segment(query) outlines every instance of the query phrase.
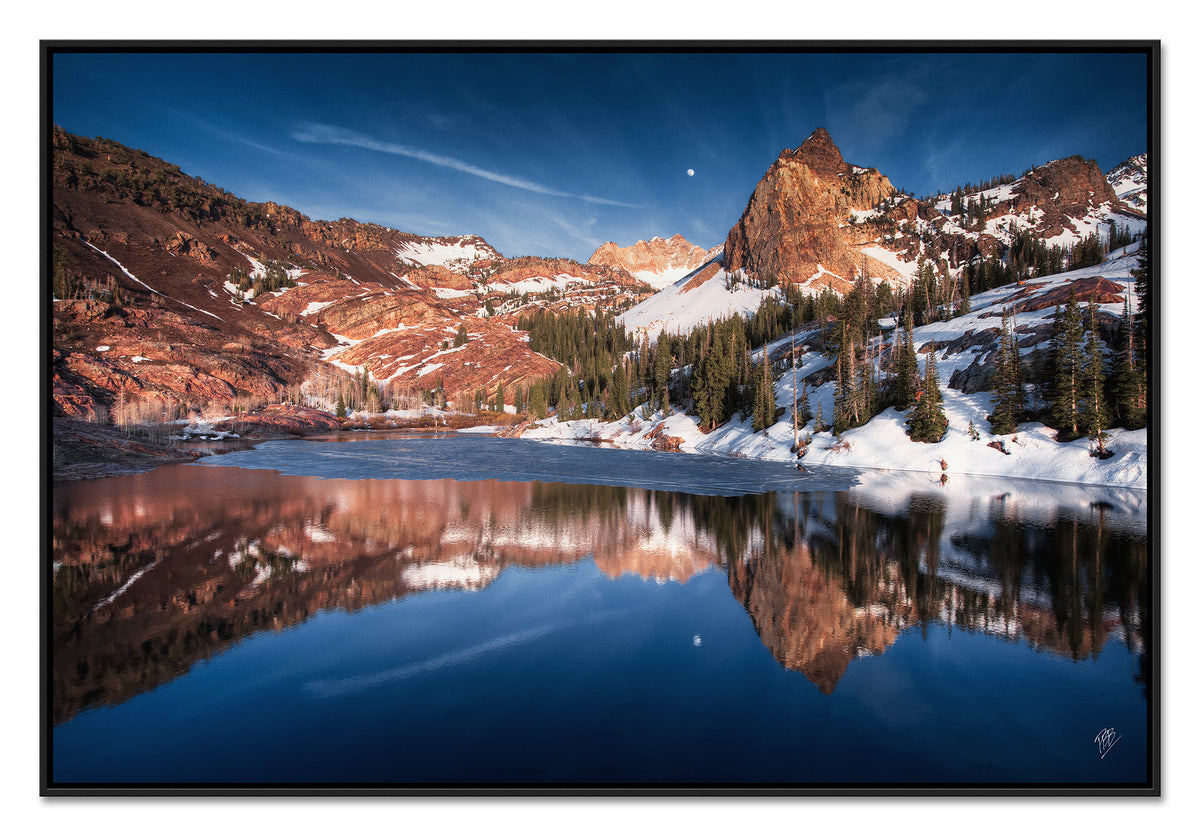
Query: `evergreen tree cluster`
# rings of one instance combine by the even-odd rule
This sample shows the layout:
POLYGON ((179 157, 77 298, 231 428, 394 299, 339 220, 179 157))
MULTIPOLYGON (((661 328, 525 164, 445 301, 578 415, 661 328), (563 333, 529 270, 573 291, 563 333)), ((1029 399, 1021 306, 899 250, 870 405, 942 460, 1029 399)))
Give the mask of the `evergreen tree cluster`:
POLYGON ((560 419, 599 417, 610 419, 626 414, 632 409, 629 362, 626 357, 636 346, 610 313, 598 311, 594 316, 582 308, 566 314, 540 309, 519 317, 518 328, 529 332, 530 348, 564 364, 555 375, 540 379, 514 392, 514 403, 538 418, 545 418, 553 409, 560 419))
POLYGON ((993 434, 1010 434, 1021 421, 1039 420, 1056 430, 1060 442, 1086 437, 1096 442, 1095 455, 1108 456, 1105 429, 1116 425, 1136 430, 1147 425, 1149 359, 1138 343, 1136 322, 1130 314, 1128 302, 1113 346, 1109 348, 1102 337, 1096 303, 1090 303, 1084 312, 1072 290, 1065 305, 1056 308, 1049 354, 1039 369, 1025 367, 1009 317, 1004 315, 993 381, 993 413, 989 416, 993 434), (1026 390, 1027 383, 1032 383, 1046 406, 1040 410, 1032 409, 1026 390))
POLYGON ((1131 243, 1134 239, 1127 226, 1120 232, 1113 224, 1108 239, 1103 239, 1094 232, 1068 247, 1047 244, 1044 239, 1035 237, 1031 230, 1023 228, 1010 228, 1012 239, 1008 246, 984 259, 976 258, 963 266, 963 282, 978 292, 985 291, 1021 280, 1058 274, 1068 270, 1075 270, 1097 265, 1103 262, 1108 252, 1131 243))
POLYGON ((690 376, 683 382, 684 390, 682 396, 691 398, 702 429, 709 430, 731 419, 734 414, 747 410, 745 391, 753 373, 749 355, 749 346, 740 316, 716 323, 711 323, 694 330, 686 345, 699 341, 695 348, 686 353, 685 359, 692 359, 690 376))
POLYGON ((296 282, 288 276, 287 271, 291 266, 272 260, 264 263, 264 275, 260 277, 253 276, 241 268, 234 268, 229 275, 229 280, 237 286, 238 290, 244 293, 249 292, 250 299, 262 294, 296 286, 296 282))
POLYGON ((89 279, 69 267, 67 253, 61 243, 54 242, 51 252, 51 289, 53 298, 61 300, 92 299, 107 303, 119 308, 124 307, 125 295, 115 277, 109 273, 103 280, 89 279))
POLYGON ((1068 261, 1070 269, 1074 270, 1097 265, 1103 262, 1108 251, 1099 236, 1095 233, 1091 233, 1078 242, 1074 243, 1070 248, 1068 261))
POLYGON ((1009 246, 1005 266, 1007 270, 998 269, 992 264, 981 277, 980 289, 988 289, 1010 283, 1018 279, 1051 275, 1063 272, 1068 253, 1059 245, 1047 245, 1045 239, 1035 236, 1031 230, 1025 228, 1011 229, 1012 242, 1009 246))
POLYGON ((772 288, 779 284, 779 278, 773 270, 766 269, 749 274, 741 270, 736 270, 726 273, 726 289, 731 291, 742 285, 755 289, 764 290, 772 288))
POLYGON ((890 389, 892 404, 895 408, 902 411, 910 408, 916 403, 920 380, 920 371, 913 341, 913 318, 910 311, 906 317, 904 328, 895 330, 891 352, 892 379, 890 389))
POLYGON ((936 321, 947 321, 970 311, 971 288, 975 286, 968 264, 961 278, 952 277, 948 271, 939 273, 930 261, 921 259, 916 277, 905 295, 904 306, 912 312, 916 326, 936 321))
MULTIPOLYGON (((815 419, 814 430, 840 432, 864 424, 888 406, 910 411, 908 430, 914 441, 936 442, 948 428, 938 384, 936 346, 925 351, 922 364, 914 347, 913 330, 917 325, 950 318, 968 311, 973 278, 986 289, 992 281, 1011 281, 1014 273, 1052 270, 1070 257, 1019 231, 1008 253, 1011 263, 997 257, 967 271, 960 281, 925 261, 911 287, 900 293, 862 277, 844 298, 829 290, 806 296, 790 288, 765 300, 754 314, 704 324, 686 335, 661 334, 636 346, 603 315, 595 318, 540 312, 522 320, 538 349, 569 364, 553 376, 524 389, 523 402, 530 413, 541 417, 552 409, 562 418, 593 416, 618 417, 643 400, 656 410, 688 409, 707 431, 735 417, 751 418, 755 432, 774 425, 775 383, 782 369, 765 358, 755 365, 750 352, 807 323, 826 353, 834 357, 834 412, 829 421, 810 407, 808 382, 800 382, 794 419, 798 428, 815 419), (886 340, 879 322, 891 316, 903 322, 886 340)), ((1074 297, 1056 313, 1051 352, 1035 369, 1022 360, 1012 317, 1004 315, 993 377, 992 433, 1007 434, 1023 421, 1040 419, 1059 431, 1061 440, 1089 436, 1104 455, 1104 427, 1116 424, 1132 429, 1146 425, 1148 400, 1149 256, 1145 253, 1136 274, 1140 311, 1135 317, 1127 311, 1112 349, 1104 345, 1094 305, 1084 314, 1074 297)))
POLYGON ((1115 221, 1110 220, 1109 225, 1109 233, 1107 243, 1107 250, 1111 252, 1126 246, 1132 244, 1135 238, 1129 226, 1118 227, 1115 221))
POLYGON ((617 325, 612 315, 604 311, 598 311, 594 315, 582 308, 577 308, 574 313, 564 314, 540 308, 518 318, 517 329, 528 332, 530 349, 569 365, 579 362, 594 365, 598 363, 608 369, 612 368, 616 358, 634 349, 635 344, 626 334, 623 326, 617 325))
POLYGON ((752 426, 755 433, 760 432, 774 425, 776 413, 775 384, 775 378, 772 369, 772 365, 764 349, 763 356, 755 369, 752 399, 752 426))
MULTIPOLYGON (((999 187, 1016 181, 1016 176, 1009 174, 1003 174, 975 183, 966 183, 958 185, 948 194, 951 200, 951 215, 962 214, 964 197, 999 187)), ((944 195, 934 195, 922 199, 928 202, 944 195)))

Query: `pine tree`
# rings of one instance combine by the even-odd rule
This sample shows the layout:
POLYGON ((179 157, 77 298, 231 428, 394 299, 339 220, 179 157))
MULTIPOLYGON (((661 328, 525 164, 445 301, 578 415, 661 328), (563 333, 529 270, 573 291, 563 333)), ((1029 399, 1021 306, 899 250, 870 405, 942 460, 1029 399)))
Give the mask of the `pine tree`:
POLYGON ((1098 455, 1105 458, 1108 454, 1104 442, 1108 434, 1103 431, 1107 425, 1108 417, 1104 389, 1106 374, 1102 346, 1102 340, 1099 335, 1096 314, 1096 305, 1094 301, 1089 306, 1089 326, 1084 351, 1083 381, 1084 395, 1080 419, 1082 427, 1086 434, 1096 442, 1098 455))
POLYGON ((858 365, 857 378, 855 382, 855 403, 858 411, 855 417, 855 426, 860 426, 868 422, 877 410, 879 398, 879 386, 875 375, 874 360, 869 354, 858 365))
POLYGON ((838 353, 835 382, 832 429, 835 435, 839 435, 851 426, 850 413, 850 403, 852 396, 852 388, 849 381, 847 354, 845 350, 838 353))
POLYGON ((339 393, 336 404, 335 411, 336 418, 345 418, 347 414, 346 404, 343 395, 339 393))
POLYGON ((753 431, 758 432, 769 427, 774 424, 776 407, 774 385, 769 359, 764 348, 762 361, 758 364, 758 370, 755 376, 753 400, 754 404, 753 415, 753 431))
POLYGON ((1015 334, 1011 331, 1011 320, 1006 310, 1002 316, 1002 323, 993 381, 993 413, 989 417, 993 434, 1007 434, 1014 431, 1016 427, 1025 417, 1024 391, 1022 380, 1019 350, 1015 334))
POLYGON ((969 278, 965 272, 960 280, 961 298, 956 311, 956 315, 963 316, 971 312, 971 290, 969 278))
POLYGON ((52 247, 52 255, 51 259, 52 269, 52 295, 58 299, 68 299, 74 296, 75 288, 68 273, 66 250, 60 243, 55 242, 52 247))
POLYGON ((918 363, 914 347, 912 334, 913 322, 911 308, 907 314, 904 330, 897 330, 893 349, 894 357, 893 365, 894 375, 892 387, 894 405, 896 409, 903 411, 911 407, 915 402, 918 385, 918 363))
POLYGON ((613 374, 612 395, 610 401, 610 408, 615 418, 629 414, 632 408, 629 396, 629 385, 624 363, 617 364, 613 374))
POLYGON ((926 358, 925 369, 916 406, 909 420, 909 436, 914 441, 929 443, 939 442, 944 435, 948 424, 941 403, 941 397, 936 366, 936 344, 933 345, 926 358))
POLYGON ((669 388, 670 372, 673 364, 670 347, 670 342, 665 332, 660 332, 655 353, 653 370, 654 380, 654 398, 657 406, 661 408, 665 414, 670 414, 670 401, 669 388))
POLYGON ((1150 249, 1151 240, 1149 227, 1147 227, 1138 259, 1138 266, 1130 271, 1135 280, 1134 289, 1138 302, 1138 309, 1134 317, 1134 346, 1138 356, 1140 369, 1148 392, 1152 374, 1154 358, 1151 351, 1152 333, 1153 300, 1151 282, 1151 262, 1152 256, 1150 249))
POLYGON ((547 415, 547 405, 544 381, 538 380, 531 387, 529 397, 529 411, 539 419, 544 419, 547 415))
POLYGON ((574 385, 568 385, 565 390, 562 397, 559 402, 556 415, 559 421, 572 420, 577 417, 578 405, 578 399, 577 390, 574 385))
POLYGON ((1127 299, 1118 336, 1118 348, 1115 354, 1110 382, 1116 422, 1128 429, 1139 429, 1146 426, 1146 390, 1144 374, 1134 348, 1134 328, 1127 299))
POLYGON ((796 351, 795 337, 793 332, 791 347, 792 399, 793 449, 797 449, 799 445, 800 411, 796 386, 797 380, 797 363, 798 359, 796 351))
POLYGON ((1059 431, 1059 440, 1069 440, 1079 437, 1080 400, 1084 390, 1083 383, 1082 322, 1075 294, 1072 288, 1066 305, 1055 310, 1052 353, 1052 390, 1050 394, 1050 425, 1059 431))
POLYGON ((712 337, 714 326, 710 325, 704 328, 703 341, 698 350, 699 355, 693 366, 690 384, 694 409, 701 429, 710 428, 715 425, 715 406, 714 365, 715 361, 712 337))

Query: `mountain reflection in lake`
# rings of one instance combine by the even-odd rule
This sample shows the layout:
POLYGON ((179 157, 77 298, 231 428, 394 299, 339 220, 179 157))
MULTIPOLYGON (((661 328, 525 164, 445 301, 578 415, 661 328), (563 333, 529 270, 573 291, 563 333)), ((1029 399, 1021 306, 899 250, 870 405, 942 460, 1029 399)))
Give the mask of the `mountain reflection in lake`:
POLYGON ((877 474, 851 490, 709 495, 621 486, 528 481, 326 479, 231 467, 179 465, 133 476, 54 486, 51 662, 55 776, 59 781, 744 781, 801 783, 892 781, 1146 781, 1146 641, 1148 578, 1144 494, 965 480, 936 485, 922 475, 877 474), (311 760, 272 758, 241 768, 242 754, 209 752, 171 765, 158 735, 196 737, 195 723, 208 728, 194 746, 283 746, 243 738, 248 733, 304 736, 311 760), (522 728, 454 735, 461 700, 480 715, 479 693, 498 694, 493 710, 520 702, 522 728), (220 690, 228 688, 245 711, 278 716, 274 725, 240 725, 237 739, 223 737, 220 690), (400 735, 404 751, 374 759, 351 743, 369 729, 372 736, 400 735), (1096 758, 1090 735, 1122 723, 1124 757, 1096 758), (241 652, 256 654, 235 676, 216 664, 241 652), (288 635, 288 645, 264 656, 251 640, 288 635), (657 730, 626 734, 647 714, 665 714, 657 730), (998 700, 996 705, 959 705, 954 716, 936 700, 998 700), (955 733, 973 733, 980 749, 956 750, 955 733), (326 732, 311 721, 331 712, 344 716, 326 732), (410 729, 415 716, 430 725, 428 742, 410 729), (352 623, 329 622, 337 613, 373 615, 352 623), (559 703, 546 690, 569 689, 575 697, 559 703), (206 676, 202 698, 185 683, 206 676), (124 720, 120 710, 156 696, 124 720), (754 715, 724 729, 731 712, 754 715), (995 694, 994 677, 1014 690, 995 694), (665 716, 691 717, 677 729, 665 716), (346 731, 349 713, 363 728, 346 731))

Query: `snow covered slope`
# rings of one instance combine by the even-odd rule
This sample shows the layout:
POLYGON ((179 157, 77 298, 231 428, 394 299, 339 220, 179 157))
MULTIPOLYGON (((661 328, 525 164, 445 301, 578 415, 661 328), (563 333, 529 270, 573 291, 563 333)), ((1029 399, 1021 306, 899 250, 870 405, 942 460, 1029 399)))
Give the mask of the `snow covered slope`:
POLYGON ((1119 198, 1130 208, 1145 213, 1148 209, 1147 191, 1148 187, 1148 158, 1146 154, 1140 154, 1129 158, 1107 173, 1106 177, 1119 198))
POLYGON ((395 249, 395 256, 403 263, 419 266, 439 265, 458 273, 465 273, 469 267, 477 261, 501 258, 501 254, 480 237, 472 235, 417 239, 404 243, 395 249))
POLYGON ((652 339, 663 331, 673 334, 686 334, 698 325, 727 318, 735 314, 746 316, 753 314, 767 296, 780 296, 780 288, 758 289, 743 283, 732 283, 719 258, 714 259, 622 314, 617 320, 631 334, 645 335, 652 339))

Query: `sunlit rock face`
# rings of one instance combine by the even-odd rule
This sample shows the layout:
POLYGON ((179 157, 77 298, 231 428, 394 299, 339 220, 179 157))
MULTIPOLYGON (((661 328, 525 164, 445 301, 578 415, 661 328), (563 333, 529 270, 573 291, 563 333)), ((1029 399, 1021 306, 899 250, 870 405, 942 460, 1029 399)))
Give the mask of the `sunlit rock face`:
POLYGON ((854 210, 870 211, 896 191, 886 176, 873 169, 847 164, 826 130, 820 127, 795 150, 785 149, 757 185, 738 223, 731 229, 725 243, 725 269, 773 275, 781 281, 803 285, 827 272, 850 281, 866 267, 876 278, 895 278, 896 270, 858 251, 854 234, 843 227, 854 210))

